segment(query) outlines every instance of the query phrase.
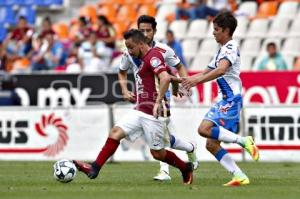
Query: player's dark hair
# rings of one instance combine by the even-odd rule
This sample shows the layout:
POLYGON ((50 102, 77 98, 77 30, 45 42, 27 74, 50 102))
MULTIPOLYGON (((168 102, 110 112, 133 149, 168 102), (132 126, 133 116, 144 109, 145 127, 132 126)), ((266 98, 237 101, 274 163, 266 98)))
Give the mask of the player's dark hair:
POLYGON ((145 36, 140 30, 136 29, 131 29, 127 31, 126 31, 123 36, 124 36, 124 39, 127 40, 131 38, 133 42, 141 42, 146 43, 147 38, 145 36))
POLYGON ((137 23, 138 27, 139 27, 141 23, 147 23, 151 24, 151 25, 154 31, 155 30, 156 30, 157 23, 154 17, 147 15, 142 15, 138 18, 137 23))
POLYGON ((228 27, 230 36, 232 36, 237 26, 237 21, 235 17, 233 16, 231 12, 222 12, 218 14, 213 21, 213 23, 217 25, 223 29, 223 30, 228 27))

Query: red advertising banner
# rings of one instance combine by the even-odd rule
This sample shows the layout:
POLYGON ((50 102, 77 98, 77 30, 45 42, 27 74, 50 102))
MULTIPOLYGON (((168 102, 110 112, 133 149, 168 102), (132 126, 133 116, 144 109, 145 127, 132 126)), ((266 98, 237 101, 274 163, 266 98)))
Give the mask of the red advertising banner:
MULTIPOLYGON (((245 105, 250 104, 276 105, 281 104, 289 105, 290 104, 300 104, 300 72, 245 72, 240 75, 242 81, 243 87, 243 97, 245 105)), ((213 102, 217 95, 217 85, 215 81, 211 81, 213 82, 208 82, 202 85, 198 85, 197 88, 199 101, 201 104, 205 104, 209 105, 213 102)), ((196 73, 190 73, 191 75, 196 73)))

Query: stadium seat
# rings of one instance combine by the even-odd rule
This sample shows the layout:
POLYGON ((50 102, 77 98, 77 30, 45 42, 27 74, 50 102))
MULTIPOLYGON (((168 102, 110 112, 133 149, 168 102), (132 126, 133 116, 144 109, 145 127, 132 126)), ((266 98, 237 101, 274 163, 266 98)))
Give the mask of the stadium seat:
POLYGON ((63 23, 56 23, 55 25, 54 23, 52 27, 54 31, 57 35, 60 40, 64 40, 69 38, 69 28, 67 24, 63 23))
POLYGON ((206 38, 213 39, 214 38, 213 33, 213 29, 214 31, 213 27, 213 23, 210 23, 207 30, 206 37, 206 38))
POLYGON ((280 4, 276 1, 265 1, 261 3, 258 9, 257 15, 254 17, 259 18, 264 18, 271 17, 275 15, 276 15, 278 6, 280 4))
POLYGON ((180 40, 185 38, 186 33, 188 25, 188 22, 185 20, 177 20, 173 21, 170 25, 169 29, 170 29, 174 32, 175 36, 175 38, 180 40))
POLYGON ((243 42, 241 46, 241 54, 246 56, 246 55, 250 56, 254 56, 258 55, 259 51, 260 53, 261 43, 261 39, 259 38, 246 38, 243 42))
POLYGON ((284 55, 284 57, 283 57, 286 62, 288 69, 289 70, 293 70, 293 68, 294 62, 296 57, 294 56, 284 55))
POLYGON ((300 37, 300 22, 299 18, 295 18, 297 19, 294 19, 288 33, 288 37, 300 37))
POLYGON ((23 1, 24 0, 0 0, 0 6, 8 6, 21 5, 23 1))
POLYGON ((176 8, 176 4, 161 4, 158 8, 157 10, 156 19, 160 21, 162 20, 166 20, 167 16, 171 14, 175 13, 176 8))
POLYGON ((287 38, 283 44, 283 46, 281 50, 282 54, 285 55, 299 56, 300 54, 300 38, 287 38))
POLYGON ((165 39, 166 35, 166 30, 167 32, 168 25, 167 21, 163 20, 162 21, 158 20, 157 21, 157 31, 155 35, 155 38, 159 40, 161 40, 165 39))
POLYGON ((139 17, 141 15, 149 15, 155 17, 156 15, 156 7, 154 5, 150 4, 143 4, 145 5, 141 5, 139 9, 138 8, 137 17, 139 17))
POLYGON ((190 25, 188 29, 186 38, 196 38, 198 39, 205 38, 207 31, 208 24, 207 20, 199 19, 191 21, 190 25))
POLYGON ((237 11, 236 12, 237 15, 253 17, 256 16, 257 12, 258 5, 257 4, 255 1, 245 1, 247 2, 242 2, 239 6, 237 11))
POLYGON ((84 17, 88 17, 92 22, 95 22, 97 18, 97 10, 96 6, 89 4, 91 5, 86 5, 80 8, 79 15, 84 17))
POLYGON ((196 56, 203 55, 209 56, 213 56, 217 51, 219 47, 219 46, 215 40, 216 39, 204 39, 203 41, 202 39, 202 43, 201 41, 200 47, 196 56))
POLYGON ((6 38, 7 32, 6 28, 4 26, 0 25, 0 40, 1 42, 6 38))
POLYGON ((253 56, 245 55, 241 54, 241 66, 240 70, 243 71, 250 71, 252 70, 253 62, 254 57, 253 56))
POLYGON ((123 34, 127 29, 128 25, 122 22, 117 22, 113 24, 116 31, 117 37, 116 35, 117 39, 121 39, 123 38, 123 34))
POLYGON ((21 16, 27 17, 26 18, 29 24, 33 25, 35 24, 36 16, 36 10, 31 6, 23 6, 19 8, 16 18, 16 20, 21 16))
POLYGON ((98 5, 102 6, 103 5, 119 5, 117 6, 121 5, 124 5, 125 4, 125 0, 102 0, 100 1, 99 1, 98 5))
POLYGON ((199 46, 199 40, 197 39, 185 39, 182 43, 183 54, 187 61, 188 66, 189 65, 191 60, 192 60, 193 56, 194 58, 196 54, 197 54, 199 46))
POLYGON ((202 71, 207 68, 208 64, 211 62, 213 57, 212 56, 202 55, 197 55, 193 60, 189 68, 189 71, 202 71))
POLYGON ((9 26, 14 25, 16 24, 15 15, 15 14, 12 7, 10 6, 3 6, 5 7, 0 7, 0 23, 4 25, 5 26, 9 26))
POLYGON ((135 21, 136 20, 137 12, 135 7, 130 5, 122 5, 119 10, 117 14, 116 19, 119 21, 123 21, 124 24, 124 22, 125 18, 127 22, 130 23, 135 21))
POLYGON ((44 7, 55 6, 63 6, 64 1, 62 0, 33 0, 35 1, 34 4, 38 6, 44 7))
POLYGON ((114 22, 116 20, 115 16, 116 17, 117 10, 115 6, 112 4, 105 4, 101 6, 100 6, 98 10, 98 12, 101 16, 102 15, 106 16, 109 20, 110 22, 114 22))
POLYGON ((246 35, 247 30, 249 22, 248 18, 246 17, 237 17, 238 25, 234 33, 234 38, 244 38, 246 35))
POLYGON ((286 37, 288 29, 290 23, 290 19, 288 18, 280 18, 276 17, 274 18, 273 19, 271 25, 268 32, 268 37, 277 37, 281 38, 286 37))
POLYGON ((293 1, 285 1, 281 3, 278 10, 277 17, 282 18, 286 18, 293 19, 296 15, 298 10, 299 4, 299 2, 293 1))
POLYGON ((253 37, 264 38, 266 35, 268 30, 269 20, 267 19, 263 19, 264 18, 260 19, 256 19, 251 22, 247 33, 247 37, 253 37))

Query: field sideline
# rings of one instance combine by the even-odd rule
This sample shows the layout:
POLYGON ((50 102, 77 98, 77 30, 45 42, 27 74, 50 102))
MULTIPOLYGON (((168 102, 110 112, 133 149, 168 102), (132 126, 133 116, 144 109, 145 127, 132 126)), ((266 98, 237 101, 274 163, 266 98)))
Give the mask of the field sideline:
POLYGON ((180 173, 176 170, 172 168, 171 170, 172 182, 157 182, 152 180, 153 175, 156 173, 159 166, 158 163, 148 162, 132 162, 110 163, 105 166, 96 180, 90 180, 81 173, 78 172, 76 178, 73 182, 65 184, 55 181, 52 175, 52 166, 54 162, 25 162, 1 161, 0 166, 0 198, 7 199, 23 199, 27 198, 52 199, 87 199, 91 198, 104 199, 152 199, 156 198, 169 199, 213 199, 218 198, 227 199, 237 199, 250 198, 257 199, 261 198, 276 199, 295 199, 300 197, 300 163, 238 163, 249 176, 251 181, 251 185, 243 187, 235 188, 222 187, 221 185, 229 180, 230 176, 220 165, 215 162, 207 162, 201 163, 200 167, 195 173, 195 179, 193 185, 189 186, 182 185, 180 173))

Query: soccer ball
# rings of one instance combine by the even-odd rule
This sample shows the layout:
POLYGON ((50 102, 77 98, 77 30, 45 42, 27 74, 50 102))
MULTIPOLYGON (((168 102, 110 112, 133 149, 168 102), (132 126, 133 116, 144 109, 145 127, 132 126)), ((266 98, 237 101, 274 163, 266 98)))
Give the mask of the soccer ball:
POLYGON ((58 181, 63 183, 67 183, 72 181, 75 177, 76 175, 77 169, 75 165, 72 161, 65 159, 64 159, 57 161, 53 166, 54 174, 54 178, 58 181))

